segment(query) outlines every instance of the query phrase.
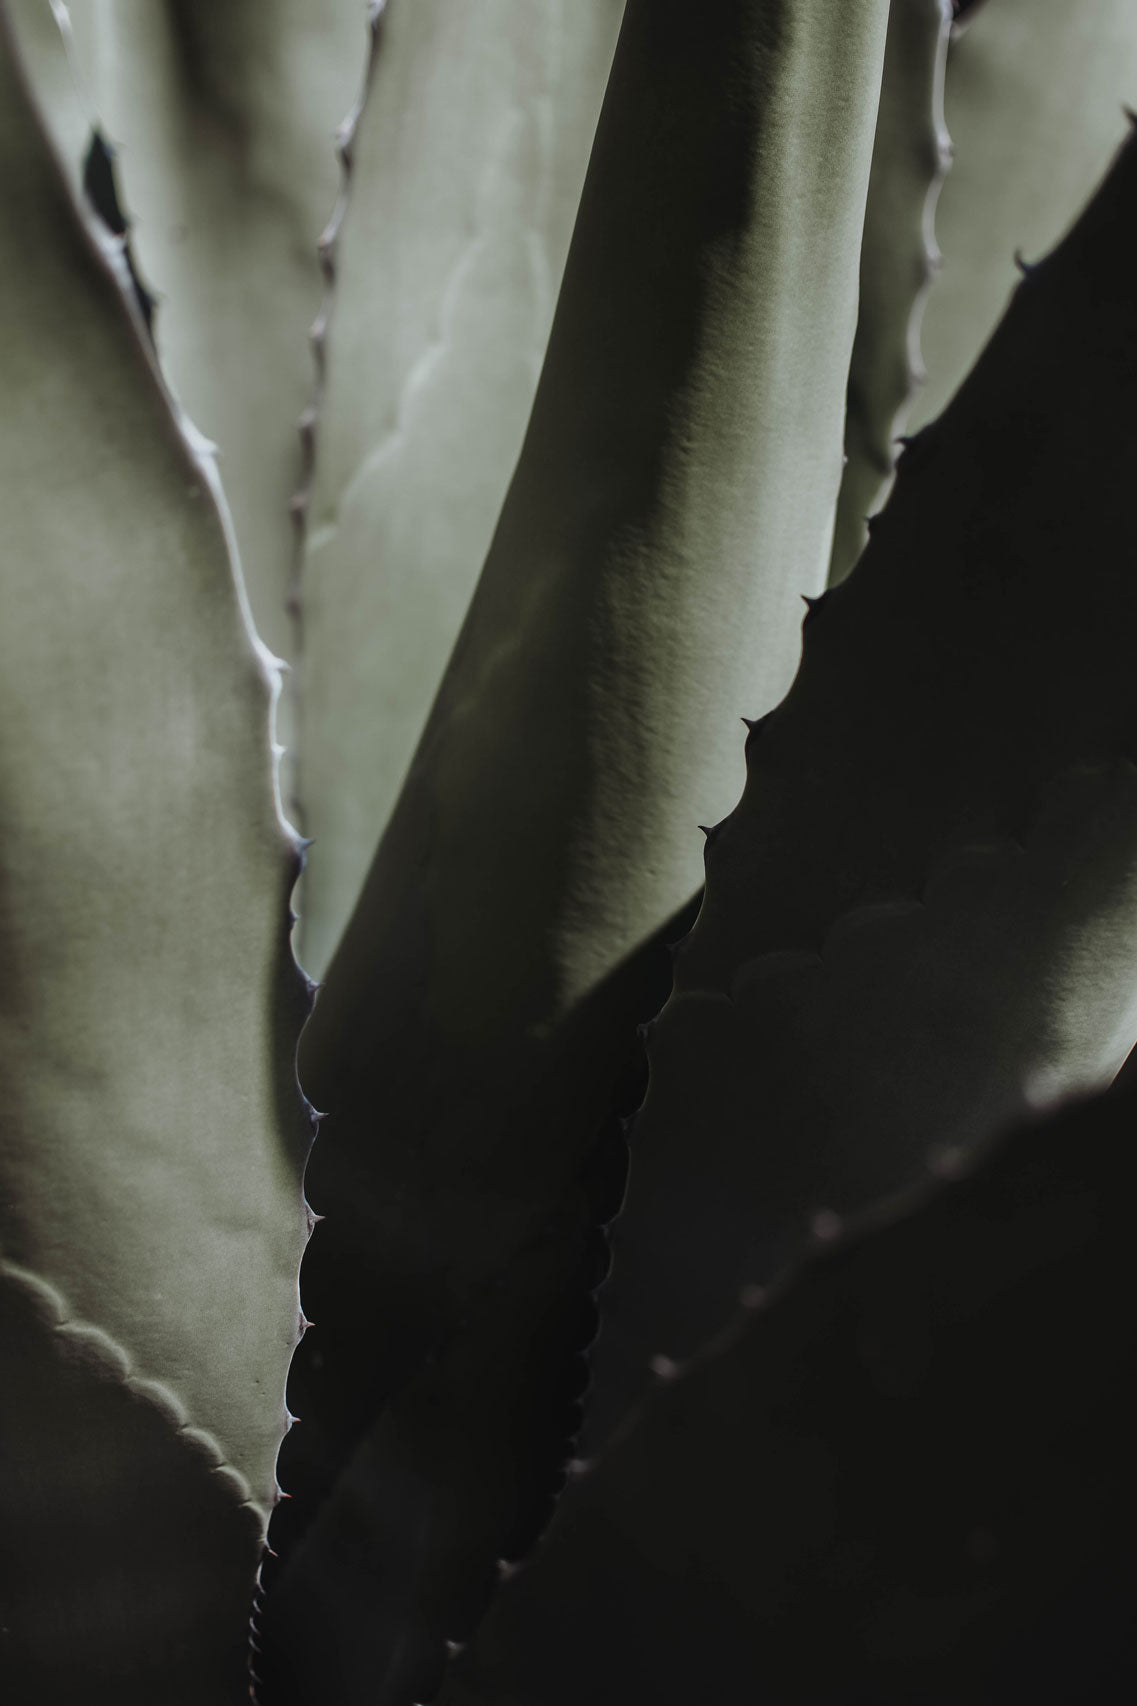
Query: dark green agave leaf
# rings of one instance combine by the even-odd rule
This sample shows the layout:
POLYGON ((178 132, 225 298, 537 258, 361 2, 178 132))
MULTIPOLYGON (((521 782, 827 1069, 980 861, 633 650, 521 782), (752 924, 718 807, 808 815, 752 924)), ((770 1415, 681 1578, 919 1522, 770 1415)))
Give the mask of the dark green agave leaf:
POLYGON ((445 1640, 469 1628, 492 1588, 497 1558, 522 1551, 547 1515, 572 1430, 593 1314, 595 1198, 585 1172, 636 1022, 650 1013, 640 954, 698 886, 700 821, 727 808, 739 786, 738 714, 784 690, 798 649, 798 595, 824 582, 840 463, 845 381, 855 322, 858 255, 888 7, 874 0, 834 10, 827 0, 718 0, 698 15, 672 0, 637 0, 627 9, 528 434, 479 587, 398 805, 306 1036, 301 1078, 328 1117, 307 1181, 320 1224, 301 1287, 314 1328, 295 1367, 291 1403, 304 1420, 282 1473, 301 1525, 357 1453, 305 1539, 285 1556, 265 1609, 276 1699, 414 1701, 436 1686, 445 1640), (357 1580, 371 1614, 345 1617, 335 1605, 343 1576, 357 1580))
POLYGON ((274 675, 250 625, 211 466, 172 409, 152 361, 118 240, 78 200, 79 153, 56 162, 19 51, 52 16, 19 3, 0 8, 0 373, 0 600, 0 1073, 6 1106, 0 1164, 0 1401, 5 1469, 0 1510, 4 1578, 0 1678, 13 1701, 168 1701, 203 1706, 244 1699, 249 1684, 236 1633, 247 1624, 285 1418, 284 1381, 298 1326, 297 1268, 307 1226, 299 1182, 310 1126, 295 1084, 294 1047, 309 995, 288 951, 289 891, 298 871, 297 841, 277 810, 269 738, 274 675))
POLYGON ((742 1285, 767 1282, 822 1217, 852 1213, 919 1177, 929 1160, 979 1145, 1017 1111, 1109 1083, 1137 1036, 1137 677, 1137 522, 1130 491, 1137 450, 1137 308, 1128 278, 1137 262, 1137 145, 1130 141, 1070 237, 1022 285, 997 334, 948 411, 905 452, 896 488, 854 573, 806 618, 803 664, 787 700, 750 735, 744 799, 710 838, 705 906, 676 963, 676 989, 650 1045, 651 1089, 633 1136, 628 1202, 614 1232, 614 1263, 594 1365, 593 1441, 603 1438, 649 1378, 652 1356, 687 1357, 725 1319, 742 1285))
POLYGON ((1132 1459, 1137 1330, 1132 1303, 1133 1198, 1137 1183, 1137 1104, 1117 1093, 1019 1128, 964 1180, 931 1187, 846 1231, 834 1249, 816 1240, 798 1273, 765 1295, 756 1289, 703 1358, 659 1381, 659 1393, 568 1489, 539 1552, 504 1587, 472 1647, 453 1665, 441 1706, 689 1705, 692 1700, 746 1701, 748 1706, 976 1706, 1109 1706, 1137 1688, 1131 1607, 1137 1587, 1137 1484, 1132 1459))

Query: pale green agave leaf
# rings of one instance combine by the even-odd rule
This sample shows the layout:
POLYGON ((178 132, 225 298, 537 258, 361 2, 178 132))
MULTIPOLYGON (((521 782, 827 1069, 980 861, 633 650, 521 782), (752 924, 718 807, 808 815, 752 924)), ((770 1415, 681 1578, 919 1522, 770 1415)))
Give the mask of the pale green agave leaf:
POLYGON ((1130 0, 991 0, 968 18, 951 43, 945 93, 946 123, 953 142, 953 165, 937 206, 936 239, 944 261, 924 314, 920 343, 928 378, 909 417, 915 427, 934 418, 963 379, 1003 311, 1016 279, 1015 254, 1032 262, 1056 243, 1084 204, 1110 161, 1122 107, 1137 101, 1137 9, 1130 0))
POLYGON ((952 405, 903 455, 896 487, 853 574, 806 617, 802 667, 787 700, 751 732, 743 801, 710 835, 704 908, 676 961, 675 992, 650 1043, 651 1086, 634 1134, 627 1205, 614 1231, 614 1272, 603 1297, 590 1429, 603 1439, 650 1380, 650 1358, 686 1356, 715 1331, 744 1285, 767 1283, 810 1232, 904 1187, 934 1158, 968 1153, 1018 1110, 1109 1083, 1137 1036, 1137 690, 1131 660, 1137 628, 1137 528, 1130 493, 1137 438, 1137 315, 1130 281, 1136 260, 1137 141, 1129 141, 1094 200, 1062 245, 1023 282, 1004 320, 952 405))
POLYGON ((315 976, 325 972, 405 776, 488 549, 530 412, 623 6, 622 0, 389 0, 381 12, 372 86, 352 136, 350 194, 334 240, 335 289, 323 355, 325 378, 302 580, 304 622, 302 799, 314 847, 301 894, 301 958, 315 976))
POLYGON ((294 1370, 294 1510, 311 1509, 352 1461, 268 1592, 264 1628, 280 1699, 420 1700, 437 1682, 444 1642, 475 1621, 494 1583, 496 1557, 524 1549, 546 1516, 577 1415, 581 1352, 591 1331, 595 1220, 585 1170, 646 995, 641 952, 698 885, 699 820, 730 804, 742 779, 738 715, 784 691, 798 654, 799 596, 824 584, 840 466, 845 384, 855 322, 858 260, 888 7, 873 0, 836 11, 824 0, 716 0, 697 20, 679 3, 637 0, 626 10, 533 414, 481 581, 390 824, 306 1035, 301 1077, 328 1116, 307 1177, 311 1203, 322 1214, 301 1285, 313 1328, 294 1370), (328 1616, 345 1576, 357 1583, 359 1617, 328 1616))
POLYGON ((1137 1511, 1132 1463, 1137 1336, 1132 1305, 1132 1204, 1137 1181, 1137 1112, 1132 1097, 1112 1094, 1014 1130, 964 1179, 926 1187, 849 1227, 835 1245, 818 1239, 795 1274, 736 1311, 716 1345, 689 1367, 665 1370, 657 1393, 595 1463, 580 1463, 540 1551, 507 1582, 478 1637, 453 1666, 439 1706, 624 1706, 630 1699, 668 1706, 713 1699, 759 1706, 1072 1706, 1103 1706, 1132 1697, 1137 1677, 1131 1633, 1137 1511))
POLYGON ((935 209, 950 156, 950 140, 944 125, 943 93, 952 0, 892 0, 862 244, 858 322, 849 371, 845 447, 847 460, 838 502, 829 579, 833 585, 846 575, 867 542, 867 517, 874 513, 895 463, 895 438, 920 377, 920 327, 926 299, 939 260, 934 237, 935 209))
MULTIPOLYGON (((312 405, 316 376, 308 337, 325 289, 317 245, 340 192, 340 168, 334 151, 337 128, 357 95, 368 54, 365 0, 71 0, 61 12, 87 111, 113 147, 140 272, 159 302, 154 334, 163 373, 197 427, 218 445, 220 471, 235 523, 250 597, 260 633, 278 654, 292 659, 297 643, 286 605, 296 564, 296 523, 292 507, 308 475, 300 421, 312 405)), ((47 90, 48 121, 58 130, 65 106, 47 90)))
POLYGON ((62 46, 42 33, 43 9, 11 0, 0 9, 0 356, 5 406, 0 421, 0 694, 0 931, 5 967, 0 1026, 6 1126, 0 1161, 0 1290, 3 1306, 5 1626, 0 1673, 19 1698, 68 1702, 86 1654, 83 1699, 211 1705, 244 1697, 248 1680, 235 1632, 247 1621, 285 1417, 284 1380, 298 1330, 297 1270, 308 1221, 299 1185, 310 1123, 295 1083, 294 1046, 309 996, 288 949, 289 895, 300 857, 276 796, 269 728, 277 677, 252 627, 212 464, 170 404, 130 301, 121 247, 75 199, 76 156, 54 157, 19 44, 35 56, 36 76, 62 46))

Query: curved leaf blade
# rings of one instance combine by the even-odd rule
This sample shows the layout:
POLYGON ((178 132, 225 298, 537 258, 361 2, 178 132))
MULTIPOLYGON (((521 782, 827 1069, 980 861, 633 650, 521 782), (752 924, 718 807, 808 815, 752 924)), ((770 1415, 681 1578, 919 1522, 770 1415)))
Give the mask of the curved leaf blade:
POLYGON ((947 126, 953 141, 953 165, 937 207, 937 243, 944 260, 922 322, 922 352, 928 378, 911 413, 913 430, 938 415, 963 379, 1003 312, 1016 281, 1015 255, 1031 263, 1063 237, 1110 163, 1121 109, 1137 100, 1137 15, 1126 0, 1001 0, 977 11, 951 42, 944 98, 947 126))
POLYGON ((867 518, 875 512, 895 466, 895 439, 921 377, 920 330, 926 298, 940 260, 932 230, 936 206, 951 156, 950 139, 944 125, 943 93, 951 15, 950 0, 895 0, 890 13, 861 255, 859 310, 849 375, 845 439, 846 465, 839 494, 829 584, 843 580, 867 541, 867 518))
POLYGON ((1137 1575, 1132 1535, 1136 1501, 1131 1459, 1137 1342, 1131 1305, 1131 1205, 1137 1180, 1133 1098, 1111 1094, 1016 1130, 965 1180, 929 1188, 852 1228, 837 1250, 818 1245, 790 1281, 739 1311, 708 1355, 671 1377, 618 1441, 568 1487, 542 1549, 505 1586, 474 1644, 454 1664, 439 1706, 613 1706, 634 1697, 674 1706, 704 1698, 744 1699, 756 1706, 994 1706, 1021 1697, 1048 1706, 1126 1698, 1137 1680, 1128 1613, 1137 1575))
MULTIPOLYGON (((75 66, 116 160, 140 272, 158 300, 154 335, 164 376, 199 429, 219 446, 220 466, 258 628, 276 654, 292 659, 298 649, 287 605, 296 568, 297 538, 293 502, 308 475, 300 419, 312 405, 317 377, 308 335, 326 289, 317 246, 340 191, 335 132, 357 93, 368 51, 364 0, 259 0, 252 6, 223 0, 68 0, 75 66)), ((59 123, 59 103, 47 99, 49 122, 59 123)))
POLYGON ((623 7, 623 0, 485 0, 476 8, 435 0, 393 0, 383 9, 371 88, 352 137, 350 194, 334 237, 335 290, 321 344, 325 376, 314 481, 307 516, 301 593, 304 613, 302 794, 313 847, 302 890, 301 955, 315 977, 325 973, 395 803, 469 604, 524 437, 623 7))
POLYGON ((931 1148, 968 1152, 1018 1109, 1109 1083, 1137 1034, 1137 784, 1137 701, 1130 659, 1137 622, 1137 537, 1130 499, 1137 375, 1137 320, 1128 286, 1137 177, 1137 141, 1131 140, 1069 238, 1029 276, 958 398, 904 455, 896 488, 854 573, 807 616, 802 667, 787 700, 751 733, 743 801, 710 837, 705 905, 676 962, 676 989, 651 1046, 653 1082, 633 1139, 633 1162, 595 1361, 594 1438, 602 1439, 649 1380, 651 1356, 685 1357, 716 1330, 741 1284, 762 1283, 799 1247, 814 1214, 854 1212, 904 1186, 931 1148))
MULTIPOLYGON (((310 1134, 293 1061, 309 994, 288 950, 288 894, 298 872, 297 840, 280 815, 268 735, 276 678, 252 629, 213 470, 172 410, 129 302, 120 246, 74 201, 74 183, 52 155, 21 59, 31 14, 7 3, 0 11, 0 145, 6 190, 0 217, 0 361, 6 381, 0 424, 0 552, 5 566, 0 643, 0 933, 5 963, 0 1042, 8 1114, 0 1168, 0 1266, 7 1288, 29 1274, 72 1335, 94 1334, 110 1348, 92 1394, 92 1428, 103 1427, 107 1378, 129 1369, 164 1416, 179 1415, 229 1467, 230 1552, 218 1558, 172 1539, 169 1557, 188 1573, 167 1590, 184 1611, 145 1625, 152 1586, 121 1596, 99 1640, 107 1687, 145 1677, 153 1693, 194 1633, 204 1575, 228 1583, 228 1617, 246 1620, 285 1418, 283 1382, 298 1328, 297 1269, 308 1222, 298 1182, 310 1134)), ((24 1488, 50 1486, 55 1423, 39 1436, 15 1386, 15 1414, 29 1462, 24 1488)), ((192 1502, 196 1468, 173 1438, 155 1448, 180 1480, 172 1504, 192 1502)), ((130 1471, 129 1453, 99 1434, 84 1461, 111 1476, 130 1471)), ((48 1355, 50 1403, 66 1407, 68 1369, 48 1355)), ((65 1607, 80 1653, 89 1606, 78 1591, 65 1607)), ((16 1572, 41 1581, 50 1558, 12 1559, 16 1572)), ((5 1537, 36 1535, 21 1511, 5 1537)), ((247 1688, 244 1664, 217 1689, 247 1688)), ((48 1676, 59 1660, 32 1640, 48 1676)), ((122 1488, 125 1508, 140 1512, 137 1492, 122 1488)), ((54 1514, 40 1541, 55 1544, 54 1514)))
POLYGON ((291 1390, 316 1443, 304 1501, 313 1506, 345 1468, 327 1506, 285 1559, 265 1605, 284 1699, 319 1690, 331 1674, 347 1689, 408 1701, 436 1686, 445 1640, 479 1613, 503 1547, 522 1549, 546 1517, 573 1426, 596 1281, 595 1216, 583 1178, 643 998, 640 951, 697 885, 697 818, 737 788, 736 716, 744 696, 776 693, 792 667, 800 586, 818 587, 828 561, 863 210, 885 28, 885 6, 717 3, 694 33, 682 6, 636 2, 625 18, 530 429, 483 576, 399 804, 306 1036, 302 1076, 329 1115, 309 1173, 309 1196, 324 1218, 306 1261, 302 1295, 316 1326, 296 1362, 291 1390), (296 1633, 342 1567, 387 1607, 410 1600, 420 1619, 407 1640, 367 1650, 387 1615, 296 1633), (465 1439, 485 1442, 471 1477, 465 1439))

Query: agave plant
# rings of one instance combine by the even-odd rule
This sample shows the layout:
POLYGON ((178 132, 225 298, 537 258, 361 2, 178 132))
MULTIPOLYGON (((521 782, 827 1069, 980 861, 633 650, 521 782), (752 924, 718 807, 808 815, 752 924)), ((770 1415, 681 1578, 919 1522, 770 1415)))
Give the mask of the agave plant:
POLYGON ((557 1706, 727 1697, 766 1706, 1115 1701, 1131 1693, 1133 1320, 1127 1304, 1134 1103, 1122 1064, 1137 1039, 1137 518, 1137 152, 1120 107, 1137 96, 1137 16, 1127 0, 935 0, 485 0, 268 1, 0 0, 0 462, 5 1140, 0 1155, 0 1675, 13 1702, 191 1706, 557 1706))

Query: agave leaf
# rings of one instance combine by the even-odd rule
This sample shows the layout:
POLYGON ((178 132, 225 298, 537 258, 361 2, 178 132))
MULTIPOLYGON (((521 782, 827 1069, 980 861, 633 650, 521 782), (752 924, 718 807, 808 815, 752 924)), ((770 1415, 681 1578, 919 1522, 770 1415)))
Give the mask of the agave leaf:
POLYGON ((263 1513, 250 1503, 248 1483, 227 1465, 215 1440, 194 1426, 169 1386, 141 1377, 119 1345, 90 1323, 75 1321, 58 1291, 6 1261, 0 1262, 0 1444, 6 1465, 0 1569, 0 1676, 7 1698, 56 1706, 150 1706, 156 1698, 181 1706, 239 1706, 248 1699, 249 1610, 263 1531, 263 1513))
POLYGON ((121 277, 122 249, 81 206, 47 143, 16 40, 49 51, 32 8, 12 0, 0 10, 0 143, 5 189, 0 218, 0 363, 6 389, 0 427, 1 682, 0 804, 4 980, 0 1043, 7 1120, 0 1169, 3 1355, 30 1371, 5 1385, 5 1451, 21 1468, 6 1480, 2 1532, 16 1603, 6 1621, 6 1663, 23 1699, 62 1700, 86 1654, 94 1699, 213 1702, 243 1697, 244 1659, 233 1669, 233 1631, 245 1623, 285 1417, 283 1382, 297 1331, 297 1268, 307 1221, 298 1183, 309 1131, 292 1064, 307 993, 288 951, 288 894, 299 867, 295 839, 279 814, 268 738, 275 672, 253 633, 212 468, 170 406, 121 277), (91 1425, 64 1468, 52 1454, 75 1433, 80 1404, 91 1425), (155 1513, 184 1517, 201 1501, 202 1521, 165 1533, 155 1513), (103 1589, 90 1577, 100 1546, 113 1561, 103 1589), (46 1601, 24 1588, 51 1582, 46 1601), (101 1534, 112 1501, 122 1514, 101 1534), (61 1507, 55 1481, 77 1501, 61 1507))
MULTIPOLYGON (((257 0, 252 6, 223 0, 68 0, 73 59, 89 105, 115 152, 140 273, 159 299, 154 331, 163 372, 197 427, 219 445, 221 472, 236 528, 258 630, 280 656, 293 657, 296 639, 285 606, 296 553, 295 521, 289 507, 306 474, 299 419, 312 402, 316 374, 307 336, 325 289, 316 244, 335 204, 341 175, 334 151, 335 130, 357 94, 367 57, 364 0, 257 0)), ((60 124, 59 103, 48 100, 49 118, 60 124)))
MULTIPOLYGON (((403 793, 308 1031, 302 1078, 329 1115, 307 1182, 322 1222, 303 1275, 304 1306, 318 1324, 294 1370, 296 1405, 333 1474, 365 1438, 352 1470, 283 1568, 266 1608, 282 1688, 312 1698, 336 1676, 346 1698, 419 1699, 437 1683, 443 1640, 478 1614, 502 1549, 521 1549, 547 1512, 581 1380, 578 1354, 591 1331, 592 1211, 581 1176, 645 995, 639 952, 697 885, 698 820, 738 789, 737 711, 780 692, 796 653, 798 595, 824 580, 839 471, 845 376, 854 327, 859 248, 887 7, 718 0, 694 30, 680 5, 639 0, 627 9, 528 436, 478 590, 403 793), (371 1618, 302 1623, 343 1567, 376 1586, 371 1618)), ((313 1501, 329 1480, 317 1469, 305 1493, 313 1501)))
POLYGON ((1026 281, 962 391, 903 457, 895 490, 854 573, 806 619, 802 669, 786 701, 750 735, 747 787, 739 807, 711 836, 704 907, 676 962, 676 991, 650 1047, 652 1086, 633 1140, 631 1176, 595 1362, 594 1437, 603 1438, 647 1381, 651 1355, 686 1356, 717 1328, 742 1284, 764 1282, 800 1243, 817 1211, 852 1212, 904 1185, 932 1151, 964 1151, 990 1136, 1014 1110, 1108 1083, 1137 1036, 1137 691, 1130 658, 1137 630, 1136 526, 1129 488, 1137 441, 1137 314, 1128 278, 1137 257, 1137 140, 1131 140, 1072 234, 1026 281))
MULTIPOLYGON (((436 1355, 443 1333, 428 1312, 435 1302, 421 1274, 395 1272, 379 1295, 356 1250, 340 1241, 304 1285, 305 1303, 339 1331, 313 1333, 310 1355, 295 1360, 288 1395, 304 1420, 285 1440, 277 1472, 291 1497, 276 1510, 269 1539, 281 1558, 266 1565, 267 1613, 259 1617, 266 1702, 405 1698, 411 1677, 421 1698, 436 1686, 444 1629, 473 1626, 497 1580, 497 1555, 523 1555, 549 1517, 580 1415, 579 1399, 585 1380, 583 1350, 597 1330, 592 1292, 608 1264, 603 1227, 618 1210, 626 1178, 626 1119, 643 1100, 647 1070, 643 1047, 627 1016, 658 1012, 671 986, 674 945, 693 924, 698 895, 581 1006, 564 1047, 572 1060, 600 1075, 589 1051, 599 1051, 609 1091, 603 1116, 568 1105, 559 1121, 588 1120, 587 1160, 563 1203, 552 1202, 541 1236, 506 1255, 484 1286, 466 1288, 460 1332, 436 1355), (352 1323, 373 1362, 345 1354, 352 1323), (389 1409, 373 1427, 366 1426, 389 1396, 389 1409), (373 1312, 385 1296, 390 1306, 384 1319, 373 1312)), ((476 1236, 476 1221, 451 1224, 455 1250, 476 1236)), ((533 1116, 540 1132, 549 1111, 539 1104, 533 1116)))
POLYGON ((674 1706, 705 1699, 744 1700, 756 1706, 991 1706, 1021 1699, 1048 1706, 1127 1699, 1137 1680, 1130 1626, 1137 1565, 1132 1538, 1137 1502, 1132 1463, 1137 1336, 1131 1304, 1132 1202, 1137 1180, 1134 1099, 1112 1094, 1015 1131, 968 1178, 921 1193, 852 1229, 837 1249, 815 1247, 797 1274, 767 1296, 753 1295, 706 1357, 669 1377, 616 1443, 571 1483, 539 1553, 507 1583, 472 1647, 452 1668, 441 1706, 611 1706, 633 1699, 674 1706))
POLYGON ((302 789, 308 830, 317 838, 302 889, 301 954, 313 975, 322 976, 352 909, 407 770, 486 555, 529 415, 621 15, 623 0, 484 0, 476 7, 439 0, 390 0, 383 13, 372 89, 353 136, 351 194, 334 246, 336 287, 324 361, 326 378, 305 552, 302 789))
POLYGON ((916 427, 939 415, 1001 316, 1015 281, 1015 253, 1031 262, 1052 247, 1082 208, 1110 161, 1122 105, 1137 103, 1137 9, 1127 0, 1000 0, 976 9, 950 47, 945 96, 947 127, 953 141, 953 166, 938 205, 936 232, 944 265, 929 300, 922 328, 922 348, 928 379, 910 418, 916 427))
POLYGON ((1066 774, 1049 792, 1025 842, 961 848, 939 865, 920 900, 870 906, 841 916, 818 953, 772 953, 740 966, 728 994, 691 990, 669 1004, 651 1040, 651 1089, 632 1139, 631 1179, 625 1211, 612 1230, 614 1275, 602 1300, 603 1332, 595 1353, 585 1451, 604 1439, 654 1384, 654 1368, 686 1360, 713 1335, 743 1288, 771 1283, 814 1237, 833 1237, 845 1217, 923 1178, 928 1166, 950 1168, 1013 1117, 1066 1091, 1107 1083, 1137 1034, 1137 880, 1137 770, 1125 761, 1066 774))
POLYGON ((943 85, 952 10, 950 0, 893 0, 890 10, 880 102, 870 175, 861 258, 859 311, 849 375, 845 437, 846 466, 839 496, 829 577, 831 585, 843 579, 867 542, 866 518, 875 512, 895 464, 895 439, 920 377, 920 327, 926 296, 939 259, 932 230, 936 204, 951 155, 943 114, 943 85))

